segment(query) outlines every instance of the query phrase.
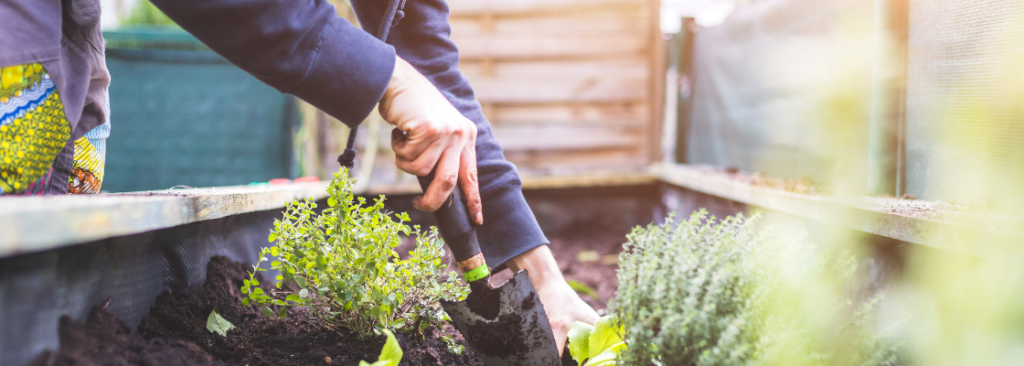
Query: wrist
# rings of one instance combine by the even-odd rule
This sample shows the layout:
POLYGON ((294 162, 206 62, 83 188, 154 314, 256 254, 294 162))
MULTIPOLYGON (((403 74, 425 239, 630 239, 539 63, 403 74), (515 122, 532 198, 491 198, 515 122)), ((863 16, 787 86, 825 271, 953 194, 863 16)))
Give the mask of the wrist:
POLYGON ((562 273, 553 257, 548 245, 541 245, 515 257, 509 260, 506 264, 514 273, 524 269, 528 271, 531 281, 536 289, 542 292, 545 290, 565 283, 562 273))
POLYGON ((384 103, 397 95, 409 85, 412 78, 411 73, 416 73, 416 70, 406 61, 400 57, 396 56, 396 58, 393 72, 380 103, 384 103))

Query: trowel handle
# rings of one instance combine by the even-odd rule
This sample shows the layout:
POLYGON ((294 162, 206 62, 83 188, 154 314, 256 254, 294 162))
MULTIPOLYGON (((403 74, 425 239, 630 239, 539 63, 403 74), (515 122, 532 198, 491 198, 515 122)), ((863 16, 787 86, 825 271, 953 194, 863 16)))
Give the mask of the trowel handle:
MULTIPOLYGON (((465 201, 459 187, 457 185, 451 195, 433 215, 441 235, 452 251, 466 281, 471 282, 487 278, 490 273, 481 251, 475 229, 469 218, 466 208, 465 201)), ((420 185, 425 192, 434 178, 434 172, 425 177, 418 177, 420 185)))

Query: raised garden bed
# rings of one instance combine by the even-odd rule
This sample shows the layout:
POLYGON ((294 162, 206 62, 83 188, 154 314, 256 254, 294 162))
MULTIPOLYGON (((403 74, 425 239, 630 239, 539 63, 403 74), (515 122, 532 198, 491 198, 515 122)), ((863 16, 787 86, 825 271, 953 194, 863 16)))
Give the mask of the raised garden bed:
MULTIPOLYGON (((151 315, 143 319, 137 333, 99 306, 94 309, 84 324, 65 317, 60 322, 61 349, 40 355, 29 365, 340 365, 355 365, 364 360, 375 361, 385 342, 385 336, 362 340, 347 331, 329 329, 318 319, 309 315, 304 308, 289 308, 287 318, 264 317, 256 306, 242 306, 240 288, 247 277, 246 266, 223 257, 215 257, 209 262, 206 282, 198 289, 186 291, 165 291, 151 308, 151 315), (207 330, 207 318, 213 309, 236 326, 223 337, 207 330)), ((395 334, 405 354, 400 365, 482 365, 469 348, 461 355, 452 355, 438 335, 443 331, 455 336, 463 344, 454 328, 441 329, 429 328, 422 339, 406 333, 395 334)), ((267 281, 260 284, 269 292, 267 281)))

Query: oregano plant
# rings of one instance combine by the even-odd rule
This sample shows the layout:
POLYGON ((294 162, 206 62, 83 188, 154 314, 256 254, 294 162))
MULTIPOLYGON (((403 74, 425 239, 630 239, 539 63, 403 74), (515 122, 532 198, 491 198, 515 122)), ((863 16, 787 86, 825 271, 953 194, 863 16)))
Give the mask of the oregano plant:
MULTIPOLYGON (((427 326, 440 326, 447 316, 440 307, 439 299, 462 300, 468 293, 468 287, 460 282, 456 273, 447 270, 448 264, 444 259, 446 253, 436 228, 425 230, 405 224, 410 220, 406 213, 392 214, 384 210, 384 195, 377 198, 372 204, 362 197, 355 197, 352 192, 353 181, 345 168, 335 174, 328 188, 328 207, 318 214, 316 203, 310 199, 293 201, 287 205, 283 217, 275 222, 268 240, 277 244, 261 249, 261 257, 241 289, 244 305, 261 304, 264 315, 286 317, 287 307, 304 306, 315 316, 330 326, 347 328, 363 338, 383 334, 386 329, 422 332, 427 326), (261 289, 255 273, 268 270, 261 265, 269 261, 270 269, 281 271, 274 288, 269 295, 261 289), (406 259, 401 259, 396 249, 402 235, 415 237, 416 247, 406 259), (280 310, 275 313, 269 305, 278 305, 280 310)), ((455 353, 462 350, 450 339, 444 339, 455 353)))

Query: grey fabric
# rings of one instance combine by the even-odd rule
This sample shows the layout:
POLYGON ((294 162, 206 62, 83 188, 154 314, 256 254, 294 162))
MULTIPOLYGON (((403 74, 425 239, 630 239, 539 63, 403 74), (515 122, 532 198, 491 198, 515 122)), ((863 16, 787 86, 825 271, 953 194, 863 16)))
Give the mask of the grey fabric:
POLYGON ((1024 139, 1024 13, 1024 2, 1013 0, 970 2, 955 0, 912 0, 910 9, 906 123, 906 191, 920 199, 950 201, 971 204, 1017 205, 1014 214, 1019 213, 1019 202, 1009 203, 1020 198, 1020 188, 1024 182, 1024 151, 1020 148, 1024 139))
POLYGON ((869 124, 871 68, 870 40, 872 33, 873 0, 776 0, 757 2, 741 9, 718 26, 702 30, 695 36, 693 94, 686 153, 689 163, 731 167, 787 178, 809 177, 819 181, 830 181, 838 174, 862 185, 866 184, 865 167, 855 161, 846 166, 835 166, 837 156, 853 156, 866 159, 869 124))
MULTIPOLYGON (((100 0, 12 0, 0 2, 0 61, 0 67, 23 64, 41 63, 54 81, 72 131, 71 141, 78 139, 96 127, 106 122, 109 115, 109 108, 107 88, 111 79, 105 65, 103 42, 100 30, 100 0)), ((55 169, 47 193, 66 193, 68 180, 71 170, 70 166, 65 169, 55 169)), ((73 158, 73 149, 64 149, 57 158, 58 162, 69 161, 73 158)))
POLYGON ((77 320, 84 321, 90 309, 110 298, 108 310, 133 328, 146 316, 156 297, 166 289, 196 288, 206 280, 206 265, 211 257, 221 255, 245 263, 255 263, 258 258, 259 248, 268 245, 267 237, 275 218, 280 218, 280 211, 263 211, 192 224, 146 233, 108 239, 49 251, 0 259, 0 366, 21 366, 44 350, 58 348, 58 321, 60 316, 68 315, 77 320))

